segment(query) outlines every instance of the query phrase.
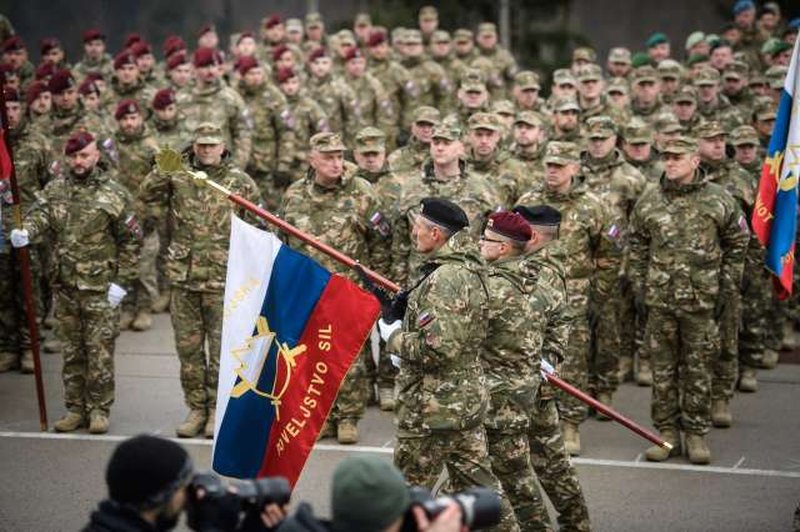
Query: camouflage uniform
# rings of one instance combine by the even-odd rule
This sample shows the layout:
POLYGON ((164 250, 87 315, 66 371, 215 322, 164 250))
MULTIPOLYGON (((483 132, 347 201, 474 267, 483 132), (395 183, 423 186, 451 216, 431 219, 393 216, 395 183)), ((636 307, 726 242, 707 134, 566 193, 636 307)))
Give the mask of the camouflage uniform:
MULTIPOLYGON (((430 144, 422 143, 416 136, 412 136, 406 145, 394 151, 388 156, 387 161, 393 172, 404 172, 413 171, 419 169, 428 158, 430 154, 430 144)), ((427 106, 419 106, 414 111, 412 123, 424 123, 434 125, 438 124, 441 119, 441 114, 437 109, 427 106)))
POLYGON ((420 90, 416 83, 407 69, 395 60, 379 60, 372 58, 369 65, 369 72, 379 80, 387 92, 387 96, 392 103, 392 107, 397 110, 398 121, 396 125, 408 130, 412 123, 411 118, 414 109, 420 105, 419 100, 420 90))
POLYGON ((487 437, 483 424, 489 401, 485 377, 476 347, 486 339, 486 292, 480 278, 481 260, 473 254, 456 251, 471 246, 469 235, 462 231, 457 233, 442 247, 425 257, 424 269, 415 275, 423 280, 410 294, 401 332, 395 333, 389 340, 389 349, 400 354, 401 362, 397 381, 398 393, 396 411, 398 430, 393 460, 409 484, 433 488, 444 467, 449 476, 448 490, 456 492, 478 485, 485 486, 500 494, 503 513, 502 530, 519 530, 511 506, 498 479, 493 472, 487 449, 487 437))
POLYGON ((107 415, 114 400, 114 351, 118 328, 118 309, 109 305, 107 292, 111 283, 128 288, 136 277, 136 263, 142 231, 133 212, 133 202, 130 194, 100 167, 95 167, 89 175, 79 178, 72 175, 54 180, 47 185, 26 216, 23 224, 33 242, 48 235, 55 251, 53 259, 55 299, 56 332, 61 343, 64 362, 62 371, 66 407, 71 412, 82 415, 98 410, 107 415))
MULTIPOLYGON (((622 127, 628 122, 630 118, 629 114, 623 109, 613 107, 607 100, 605 95, 601 94, 597 102, 590 106, 581 98, 579 93, 579 101, 581 109, 580 118, 581 123, 585 124, 588 119, 597 116, 607 116, 611 118, 618 127, 622 127)), ((578 79, 580 82, 592 80, 603 81, 602 71, 599 66, 595 64, 590 64, 581 68, 577 74, 578 79)))
POLYGON ((100 73, 104 79, 108 80, 112 78, 114 72, 113 63, 113 59, 109 54, 105 54, 98 60, 93 60, 86 56, 74 66, 72 70, 78 80, 83 80, 89 73, 100 73))
MULTIPOLYGON (((508 50, 497 44, 490 49, 484 49, 477 46, 477 52, 479 57, 492 66, 488 73, 489 85, 489 89, 492 95, 493 99, 502 99, 508 97, 508 90, 517 72, 517 65, 514 57, 508 50)), ((478 28, 478 33, 487 32, 492 32, 496 33, 496 29, 493 23, 481 23, 478 28)), ((474 65, 475 61, 471 63, 474 65)))
MULTIPOLYGON (((705 435, 710 425, 712 360, 720 347, 718 327, 715 321, 715 306, 738 293, 748 235, 740 225, 744 218, 736 202, 721 186, 707 181, 702 172, 697 172, 690 184, 678 185, 664 177, 656 184, 650 184, 635 207, 631 220, 632 231, 630 241, 631 254, 630 265, 632 285, 648 307, 648 317, 644 348, 649 350, 653 368, 652 418, 657 429, 677 432, 681 428, 688 434, 705 435)), ((696 152, 696 145, 692 139, 679 138, 669 142, 666 149, 686 153, 696 152)))
POLYGON ((51 124, 52 128, 48 135, 52 145, 52 152, 63 158, 63 153, 64 145, 68 137, 75 131, 82 129, 89 130, 86 121, 86 115, 82 105, 79 101, 73 109, 64 109, 54 105, 51 112, 51 124))
MULTIPOLYGON (((415 80, 416 87, 419 92, 415 102, 417 106, 423 105, 438 108, 443 115, 451 111, 454 105, 454 85, 440 65, 424 56, 418 57, 407 57, 403 59, 403 65, 408 71, 411 79, 415 80)), ((413 119, 414 107, 406 106, 403 110, 405 114, 403 120, 403 124, 410 124, 413 119)))
POLYGON ((330 131, 327 115, 319 103, 310 96, 304 89, 297 94, 293 96, 286 96, 289 111, 294 120, 295 145, 290 169, 293 182, 304 177, 308 169, 307 160, 310 138, 317 133, 330 131))
MULTIPOLYGON (((511 158, 520 166, 521 171, 518 175, 518 181, 517 185, 518 197, 520 197, 530 190, 539 187, 543 184, 545 176, 544 165, 542 160, 545 150, 545 143, 541 143, 532 151, 523 151, 519 146, 513 145, 510 152, 511 158)), ((519 204, 517 200, 513 205, 519 204)))
POLYGON ((351 143, 362 123, 361 109, 355 91, 345 83, 342 78, 329 75, 323 78, 312 77, 309 81, 308 86, 311 97, 318 102, 327 115, 330 131, 342 134, 346 143, 351 143))
MULTIPOLYGON (((207 408, 215 408, 219 367, 224 291, 230 228, 230 217, 236 210, 233 204, 225 197, 209 187, 195 181, 190 174, 183 172, 167 175, 154 170, 144 180, 138 194, 139 209, 151 220, 169 218, 172 225, 172 239, 168 247, 167 274, 171 287, 171 318, 180 365, 181 382, 187 407, 205 412, 207 408), (208 356, 203 347, 208 341, 208 356)), ((220 166, 210 167, 201 166, 188 151, 188 161, 192 169, 205 171, 209 178, 255 204, 261 203, 257 186, 248 175, 234 166, 226 154, 220 166)), ((219 128, 204 124, 198 130, 221 140, 224 135, 219 128)))
POLYGON ((148 121, 148 126, 158 146, 162 148, 171 148, 178 151, 182 151, 188 142, 189 136, 183 126, 183 118, 179 113, 173 120, 167 121, 163 121, 153 114, 148 121))
POLYGON ((232 152, 233 162, 238 168, 245 168, 250 158, 252 148, 253 120, 242 99, 236 91, 224 84, 222 80, 217 80, 208 86, 201 89, 197 86, 192 87, 190 97, 184 102, 178 102, 185 119, 185 131, 194 132, 201 123, 212 123, 221 127, 226 147, 232 152))
MULTIPOLYGON (((725 94, 729 101, 738 111, 740 116, 746 120, 745 124, 749 124, 749 119, 752 115, 755 103, 755 96, 747 86, 735 94, 725 94)), ((722 75, 723 79, 732 79, 747 80, 748 74, 748 69, 747 65, 739 61, 735 61, 724 69, 722 75)))
POLYGON ((394 105, 380 81, 370 73, 366 73, 357 79, 346 75, 345 81, 355 93, 362 126, 373 126, 382 130, 387 137, 387 143, 391 146, 395 146, 396 127, 398 120, 398 109, 394 105))
POLYGON ((125 99, 132 99, 137 101, 145 116, 147 116, 153 97, 155 93, 155 89, 144 82, 142 78, 138 78, 135 84, 129 85, 122 85, 119 81, 115 74, 111 79, 107 96, 106 106, 109 112, 113 113, 118 103, 125 99))
MULTIPOLYGON (((637 118, 651 126, 661 114, 670 110, 660 99, 656 99, 654 104, 647 106, 641 105, 634 96, 631 101, 631 110, 632 118, 637 118)), ((645 82, 658 83, 659 79, 657 71, 651 66, 647 65, 634 69, 633 74, 632 85, 645 82)))
MULTIPOLYGON (((716 121, 721 123, 726 131, 730 131, 739 126, 750 122, 749 117, 743 116, 739 110, 731 104, 727 97, 722 94, 718 94, 714 102, 706 103, 698 98, 698 104, 697 113, 706 121, 716 121)), ((714 85, 719 86, 720 80, 720 75, 718 71, 712 67, 707 67, 698 72, 693 81, 695 86, 714 85)))

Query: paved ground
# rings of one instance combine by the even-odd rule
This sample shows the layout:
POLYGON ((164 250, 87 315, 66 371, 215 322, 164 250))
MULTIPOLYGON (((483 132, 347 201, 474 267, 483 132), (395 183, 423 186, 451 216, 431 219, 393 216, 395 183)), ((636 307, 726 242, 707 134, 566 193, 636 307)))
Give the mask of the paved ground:
MULTIPOLYGON (((696 467, 679 458, 664 464, 649 464, 641 456, 648 443, 618 425, 590 420, 582 428, 584 454, 576 461, 595 530, 768 531, 790 531, 792 515, 800 497, 800 429, 798 403, 800 396, 800 365, 782 364, 778 369, 760 374, 760 392, 734 398, 735 425, 732 429, 714 431, 710 437, 714 459, 711 467, 696 467)), ((168 317, 160 315, 152 332, 122 334, 116 358, 117 400, 112 413, 111 433, 101 438, 82 433, 63 435, 39 432, 33 378, 16 374, 0 374, 0 470, 4 474, 0 489, 0 531, 76 530, 84 523, 94 504, 104 496, 104 466, 117 441, 144 431, 172 435, 174 426, 185 415, 178 379, 178 369, 168 317)), ((361 440, 357 447, 342 447, 328 440, 316 448, 300 480, 293 499, 311 501, 320 514, 328 514, 329 478, 338 461, 349 452, 376 453, 390 461, 393 438, 391 415, 371 409, 360 426, 361 440)), ((649 421, 649 389, 625 385, 618 394, 616 405, 623 413, 645 424, 649 421)), ((51 423, 63 414, 59 355, 45 355, 45 381, 51 423)), ((204 440, 184 441, 200 469, 209 467, 210 443, 204 440)))

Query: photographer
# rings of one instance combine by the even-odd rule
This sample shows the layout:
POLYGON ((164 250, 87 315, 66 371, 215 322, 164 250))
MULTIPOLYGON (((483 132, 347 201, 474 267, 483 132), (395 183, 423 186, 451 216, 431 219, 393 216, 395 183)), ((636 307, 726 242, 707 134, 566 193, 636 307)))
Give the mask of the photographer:
POLYGON ((187 511, 190 529, 205 531, 224 531, 228 530, 267 531, 278 525, 286 514, 284 504, 288 502, 289 486, 285 479, 265 479, 224 486, 219 478, 212 474, 195 474, 192 459, 181 446, 167 439, 146 435, 140 435, 122 442, 114 451, 107 467, 106 476, 108 496, 91 515, 89 524, 84 528, 84 532, 138 532, 165 531, 175 528, 183 512, 187 511))
POLYGON ((340 463, 333 475, 331 504, 332 521, 317 520, 309 503, 301 503, 294 515, 286 519, 277 530, 281 532, 398 532, 402 530, 416 530, 432 532, 458 532, 467 528, 462 527, 462 511, 457 502, 451 501, 443 511, 431 519, 421 505, 412 505, 412 496, 399 470, 390 463, 377 457, 360 455, 347 458, 340 463), (406 523, 405 519, 413 519, 414 523, 406 523), (410 507, 411 516, 407 515, 410 507))

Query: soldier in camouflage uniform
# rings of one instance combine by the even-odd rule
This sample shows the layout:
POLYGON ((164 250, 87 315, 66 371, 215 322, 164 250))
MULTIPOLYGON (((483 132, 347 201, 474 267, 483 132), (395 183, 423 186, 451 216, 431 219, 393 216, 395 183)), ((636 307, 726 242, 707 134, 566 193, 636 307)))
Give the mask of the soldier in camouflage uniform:
POLYGON ((649 181, 657 182, 663 172, 663 167, 654 144, 653 128, 645 122, 633 119, 622 130, 622 151, 627 162, 639 170, 649 181))
MULTIPOLYGON (((646 186, 646 178, 636 169, 626 162, 621 152, 616 147, 618 137, 616 127, 610 117, 597 116, 589 119, 587 123, 588 148, 582 157, 582 171, 585 177, 585 184, 604 202, 612 224, 604 234, 602 259, 597 259, 590 311, 590 324, 593 330, 593 346, 589 366, 589 383, 599 401, 609 406, 619 383, 618 372, 620 363, 619 358, 621 347, 621 327, 626 309, 633 305, 632 294, 623 287, 628 283, 624 271, 624 264, 627 251, 625 241, 628 230, 628 218, 636 201, 646 186)), ((598 420, 608 420, 605 416, 598 415, 598 420)))
MULTIPOLYGON (((508 98, 511 85, 518 70, 516 62, 512 54, 498 43, 497 29, 494 23, 479 23, 476 40, 479 57, 492 66, 487 76, 489 89, 493 98, 498 99, 508 98)), ((471 64, 475 66, 475 60, 471 64)))
MULTIPOLYGON (((720 335, 721 348, 715 355, 712 365, 713 370, 712 389, 712 407, 711 414, 712 422, 715 427, 729 427, 733 421, 729 405, 738 376, 738 358, 739 354, 738 339, 741 320, 741 294, 739 289, 728 298, 723 314, 717 317, 720 335)), ((755 191, 751 178, 735 161, 728 159, 726 152, 726 133, 719 122, 707 122, 697 128, 696 133, 699 154, 701 159, 700 168, 705 174, 708 181, 713 182, 726 189, 737 202, 742 213, 749 213, 755 199, 755 191)), ((742 255, 739 269, 743 269, 746 255, 742 255)), ((743 217, 744 229, 748 228, 746 217, 743 217)))
MULTIPOLYGON (((281 211, 282 218, 299 229, 314 236, 323 243, 334 246, 344 254, 378 271, 387 271, 388 250, 386 241, 372 221, 382 216, 378 199, 371 185, 364 179, 355 176, 356 168, 343 160, 344 145, 338 133, 320 133, 311 138, 310 169, 305 179, 296 182, 287 189, 281 211)), ((365 349, 352 365, 340 389, 322 436, 330 436, 335 428, 339 443, 354 443, 358 441, 357 422, 363 416, 366 406, 365 349)), ((328 256, 287 235, 287 243, 309 255, 331 271, 354 277, 353 272, 328 256)))
POLYGON ((605 83, 601 68, 595 64, 589 64, 580 68, 576 75, 579 83, 578 88, 578 99, 581 110, 580 120, 584 125, 590 117, 604 115, 610 117, 621 128, 629 119, 629 114, 624 110, 612 107, 608 102, 604 93, 605 83))
POLYGON ((93 136, 86 132, 77 132, 67 140, 64 151, 69 167, 69 176, 51 181, 30 209, 23 222, 24 229, 11 231, 11 241, 16 247, 39 241, 48 234, 55 249, 53 282, 55 288, 57 333, 63 345, 64 363, 62 373, 67 414, 53 425, 58 432, 72 431, 86 425, 88 417, 90 434, 107 433, 109 411, 114 399, 114 374, 113 355, 117 335, 118 305, 136 276, 136 262, 142 232, 133 210, 133 200, 126 190, 112 179, 98 164, 101 157, 93 136))
MULTIPOLYGON (((5 238, 15 226, 11 204, 13 200, 8 180, 1 180, 0 185, 0 230, 3 236, 0 240, 0 373, 19 367, 23 373, 33 373, 33 359, 31 349, 31 340, 25 317, 20 268, 15 254, 5 238)), ((51 157, 50 145, 46 137, 28 123, 23 112, 22 98, 18 91, 6 89, 4 94, 8 125, 7 141, 13 154, 17 182, 19 187, 21 212, 25 212, 35 200, 35 195, 44 188, 50 177, 48 169, 51 157)), ((44 307, 39 286, 42 280, 41 264, 34 250, 30 264, 32 270, 34 295, 37 319, 42 320, 44 307)))
POLYGON ((672 106, 673 113, 678 120, 679 125, 683 128, 682 133, 686 135, 692 135, 694 131, 699 125, 705 121, 698 109, 698 98, 697 91, 693 86, 687 85, 680 89, 674 98, 672 106))
POLYGON ((748 121, 741 111, 732 105, 726 97, 720 93, 720 73, 712 67, 707 67, 700 70, 694 78, 693 83, 697 89, 698 97, 698 112, 705 121, 717 121, 721 123, 725 130, 729 131, 740 125, 745 125, 748 121))
POLYGON ((116 128, 116 122, 113 117, 113 113, 103 106, 102 97, 98 84, 90 78, 87 78, 79 85, 78 90, 84 113, 83 121, 86 129, 90 131, 100 139, 107 139, 111 137, 116 128))
POLYGON ((355 91, 345 83, 341 77, 334 76, 332 72, 332 59, 324 48, 316 48, 309 57, 308 63, 311 74, 308 84, 310 96, 321 105, 328 118, 328 124, 332 132, 339 133, 349 144, 353 140, 362 123, 360 106, 355 91))
POLYGON ((648 124, 652 124, 660 114, 669 109, 660 101, 660 80, 657 72, 652 66, 646 65, 637 68, 632 72, 631 91, 632 89, 631 108, 632 116, 640 119, 648 124))
POLYGON ((465 130, 468 126, 469 119, 474 113, 483 112, 488 112, 490 108, 490 96, 486 84, 485 76, 478 69, 468 68, 464 70, 462 77, 459 82, 459 87, 456 94, 457 100, 455 113, 451 115, 457 118, 459 126, 465 130))
POLYGON ((655 445, 646 451, 647 460, 662 461, 681 452, 680 430, 685 431, 689 460, 696 464, 708 464, 712 458, 706 439, 711 422, 711 396, 712 362, 720 347, 718 326, 714 318, 722 315, 726 303, 736 297, 740 286, 743 260, 749 236, 743 214, 733 197, 721 186, 708 181, 701 169, 696 140, 690 137, 679 137, 668 142, 663 151, 665 173, 658 184, 650 184, 641 197, 631 217, 630 258, 630 277, 638 302, 647 306, 648 316, 644 348, 649 350, 653 368, 652 418, 664 440, 674 445, 671 451, 655 445))
POLYGON ((397 211, 394 215, 395 225, 392 242, 391 278, 402 285, 415 282, 418 268, 424 259, 414 248, 412 238, 412 230, 421 198, 432 196, 449 198, 458 202, 467 213, 471 227, 471 233, 475 236, 480 234, 486 215, 495 210, 501 205, 498 193, 494 186, 476 174, 467 170, 466 165, 459 157, 463 150, 463 146, 460 140, 462 130, 452 125, 440 124, 434 129, 430 151, 430 160, 421 167, 408 172, 403 178, 403 184, 397 211))
POLYGON ((294 161, 295 141, 294 128, 296 124, 285 97, 277 87, 267 81, 263 67, 253 57, 240 61, 238 72, 241 77, 238 88, 253 123, 252 150, 246 171, 257 183, 268 208, 272 210, 278 209, 283 194, 291 182, 291 168, 294 161))
MULTIPOLYGON (((525 265, 521 268, 529 282, 535 285, 531 304, 536 316, 529 324, 539 327, 542 338, 541 359, 558 368, 563 360, 564 349, 568 343, 570 324, 566 286, 565 257, 563 249, 557 241, 562 214, 552 207, 541 205, 515 207, 514 211, 520 213, 530 224, 532 236, 526 247, 525 265)), ((536 406, 530 413, 530 428, 528 432, 532 463, 541 484, 558 513, 558 522, 561 530, 590 531, 588 512, 576 471, 566 450, 560 426, 554 388, 543 381, 536 406)))
POLYGON ((357 99, 362 125, 367 126, 374 126, 383 130, 387 136, 386 143, 390 146, 395 146, 396 126, 398 122, 398 109, 396 109, 380 81, 367 71, 367 61, 360 49, 353 47, 347 53, 344 58, 344 80, 354 91, 357 99))
POLYGON ((511 158, 521 166, 520 179, 517 186, 520 196, 544 182, 544 170, 543 157, 545 149, 544 134, 544 124, 538 114, 532 111, 522 111, 517 114, 513 124, 513 143, 510 152, 511 158))
POLYGON ((48 86, 53 98, 53 104, 51 124, 52 129, 47 133, 51 141, 54 154, 61 155, 67 138, 75 131, 84 127, 85 117, 79 98, 76 81, 69 70, 63 70, 56 73, 48 82, 48 86))
MULTIPOLYGON (((426 57, 421 34, 418 30, 408 30, 404 37, 403 55, 402 64, 408 71, 410 76, 415 82, 418 92, 418 96, 415 102, 417 106, 422 105, 436 107, 443 115, 453 111, 455 103, 455 87, 452 80, 448 78, 446 73, 440 65, 426 57)), ((403 120, 404 125, 410 123, 414 109, 408 106, 403 109, 405 116, 403 120)))
MULTIPOLYGON (((588 313, 591 283, 594 277, 598 261, 602 259, 601 251, 610 247, 606 236, 611 225, 604 202, 585 185, 585 178, 580 173, 580 163, 578 147, 572 143, 552 141, 547 146, 545 154, 546 178, 543 185, 524 194, 517 202, 522 205, 542 204, 551 206, 562 213, 561 234, 561 243, 568 257, 565 263, 567 279, 567 292, 569 296, 569 317, 571 321, 571 331, 561 370, 561 377, 580 389, 587 389, 590 336, 588 313)), ((563 424, 564 437, 567 450, 572 456, 580 453, 580 442, 578 426, 587 416, 587 407, 581 402, 560 391, 558 395, 558 405, 563 424)))
POLYGON ((40 132, 44 133, 49 132, 51 127, 50 122, 50 112, 52 108, 52 96, 48 88, 47 82, 39 80, 34 82, 29 85, 25 92, 25 99, 27 120, 30 126, 37 128, 40 132))
POLYGON ((668 106, 672 104, 675 95, 679 89, 682 81, 685 77, 685 71, 683 65, 672 59, 665 59, 658 64, 657 71, 660 81, 661 88, 660 93, 660 100, 668 106))
POLYGON ((106 37, 99 29, 90 29, 83 32, 82 38, 83 42, 84 54, 82 60, 75 65, 73 70, 78 78, 82 80, 90 73, 99 73, 106 79, 111 79, 113 72, 113 60, 110 55, 106 53, 106 37))
POLYGON ((411 136, 407 145, 392 152, 388 158, 388 164, 393 172, 407 172, 419 169, 430 155, 430 145, 435 126, 439 124, 441 117, 440 113, 435 107, 421 106, 415 109, 411 129, 411 136))
POLYGON ((226 148, 231 154, 233 164, 241 169, 246 167, 250 159, 252 148, 253 120, 242 99, 236 91, 225 85, 219 74, 217 52, 209 48, 199 48, 194 55, 193 62, 195 69, 195 83, 188 98, 180 103, 179 108, 185 118, 185 131, 193 132, 203 123, 217 124, 221 129, 226 148))
POLYGON ((455 80, 461 79, 463 72, 467 67, 461 60, 456 57, 453 50, 451 37, 448 31, 438 30, 432 34, 430 46, 429 47, 431 58, 443 68, 449 80, 455 80))
POLYGON ((726 67, 722 74, 723 84, 723 94, 727 97, 731 104, 739 110, 740 115, 746 119, 752 115, 755 98, 748 86, 748 68, 745 63, 738 61, 734 61, 726 67))
POLYGON ((466 65, 470 65, 474 59, 478 56, 478 51, 475 46, 474 34, 470 29, 458 28, 453 35, 454 48, 456 57, 466 65))
POLYGON ((289 111, 294 121, 294 129, 295 143, 290 170, 293 182, 304 177, 308 167, 307 160, 310 138, 317 133, 330 131, 327 115, 317 101, 312 98, 301 85, 300 79, 295 73, 293 69, 282 68, 277 72, 276 80, 280 89, 286 98, 289 111))
MULTIPOLYGON (((408 70, 392 58, 391 51, 384 32, 374 31, 370 35, 367 45, 369 57, 369 72, 381 82, 394 109, 397 109, 397 126, 402 128, 406 134, 413 124, 413 111, 420 105, 418 101, 420 94, 420 90, 408 70)), ((399 141, 398 145, 405 144, 399 141)))
POLYGON ((553 109, 552 122, 553 130, 550 139, 555 141, 576 143, 579 146, 583 144, 583 139, 580 128, 580 106, 575 99, 565 97, 555 99, 552 103, 552 111, 553 109))
POLYGON ((432 489, 444 467, 449 475, 448 491, 456 492, 478 485, 493 489, 501 498, 501 530, 520 530, 512 508, 500 482, 493 471, 487 449, 487 436, 483 425, 489 401, 485 377, 477 347, 486 340, 487 293, 481 278, 482 263, 480 257, 470 251, 474 246, 466 229, 469 225, 468 215, 451 201, 435 198, 424 198, 415 208, 414 231, 415 247, 422 258, 419 271, 412 275, 420 280, 411 288, 404 317, 396 316, 392 322, 378 321, 382 336, 391 351, 398 354, 397 441, 393 459, 408 483, 432 489))
POLYGON ((522 71, 515 74, 512 95, 517 112, 526 111, 536 112, 543 121, 549 121, 549 113, 546 108, 545 103, 539 96, 541 88, 540 80, 538 74, 532 71, 522 71))
POLYGON ((133 99, 137 101, 142 109, 147 110, 154 94, 155 89, 145 84, 137 65, 135 56, 127 51, 123 51, 114 58, 114 73, 111 79, 107 106, 110 111, 114 111, 118 103, 125 99, 133 99))
POLYGON ((503 128, 498 115, 480 112, 472 115, 468 122, 468 137, 469 147, 465 156, 468 171, 472 172, 493 185, 500 196, 500 205, 507 206, 513 206, 519 196, 526 191, 524 180, 527 179, 523 166, 501 149, 500 144, 503 132, 503 128))
POLYGON ((524 252, 526 245, 531 238, 531 230, 527 221, 519 214, 506 211, 500 211, 490 215, 480 242, 480 253, 488 265, 483 277, 487 295, 487 335, 481 349, 481 358, 490 400, 484 423, 492 467, 508 496, 522 530, 553 530, 536 481, 536 476, 531 461, 528 433, 530 429, 530 414, 535 410, 540 383, 540 359, 543 342, 542 328, 532 327, 541 316, 536 313, 533 305, 535 284, 529 282, 523 270, 526 259, 524 252))
MULTIPOLYGON (((171 318, 180 365, 181 382, 185 401, 190 410, 185 421, 175 429, 178 437, 193 437, 202 431, 206 437, 213 437, 219 366, 224 292, 230 228, 230 218, 235 209, 228 199, 183 171, 171 174, 164 174, 155 169, 144 180, 140 187, 137 200, 139 212, 143 213, 148 225, 169 218, 172 232, 166 267, 171 289, 171 318)), ((209 178, 255 204, 261 203, 257 185, 249 176, 235 166, 227 149, 222 129, 215 124, 203 123, 193 131, 193 145, 183 152, 191 169, 206 172, 209 178)))

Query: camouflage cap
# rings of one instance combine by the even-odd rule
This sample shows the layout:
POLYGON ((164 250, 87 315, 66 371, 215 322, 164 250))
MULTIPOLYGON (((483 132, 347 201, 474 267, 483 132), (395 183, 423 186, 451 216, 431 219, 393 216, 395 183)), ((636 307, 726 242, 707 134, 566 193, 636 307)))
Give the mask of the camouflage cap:
POLYGON ((391 32, 391 42, 396 45, 405 43, 407 28, 403 27, 394 27, 391 32))
POLYGON ((750 76, 748 80, 748 86, 753 87, 767 85, 767 79, 765 75, 761 72, 756 71, 750 76))
POLYGON ((572 56, 572 61, 585 61, 590 63, 594 63, 597 59, 597 55, 594 49, 590 47, 578 47, 573 51, 572 56))
POLYGON ((653 124, 656 131, 663 134, 679 133, 684 131, 684 129, 675 115, 670 112, 666 112, 657 116, 653 124))
POLYGON ((622 129, 622 136, 627 143, 632 144, 652 144, 654 140, 652 128, 645 122, 641 120, 632 120, 622 129))
POLYGON ((544 123, 541 117, 536 112, 530 111, 522 111, 517 114, 513 124, 523 123, 528 125, 541 127, 544 123))
POLYGON ((553 101, 552 108, 554 112, 563 112, 572 110, 580 113, 581 109, 579 104, 575 98, 561 97, 557 98, 553 101))
POLYGON ((409 29, 404 32, 403 39, 404 44, 423 44, 423 39, 421 31, 416 29, 409 29))
POLYGON ((695 76, 693 82, 697 86, 701 86, 718 85, 720 80, 720 74, 715 68, 711 67, 703 67, 695 76))
POLYGON ((644 65, 637 68, 633 70, 632 83, 634 85, 639 83, 648 82, 655 83, 659 81, 660 79, 656 70, 653 66, 648 65, 644 65))
POLYGON ((693 86, 689 85, 684 85, 678 90, 674 96, 673 101, 677 103, 680 102, 690 102, 697 103, 698 99, 697 92, 693 86))
POLYGON ((766 120, 772 120, 776 119, 777 114, 775 105, 771 98, 767 97, 760 97, 755 101, 753 109, 753 117, 757 120, 761 121, 766 120))
POLYGON ((494 113, 478 112, 471 115, 468 121, 468 128, 471 130, 485 129, 499 132, 503 130, 502 124, 498 116, 494 113))
POLYGON ((704 41, 706 36, 704 32, 700 31, 693 31, 687 38, 685 44, 685 50, 689 51, 688 50, 704 41))
POLYGON ((608 57, 608 62, 610 63, 631 64, 631 53, 629 49, 622 47, 615 47, 610 50, 608 57))
POLYGON ((224 139, 221 128, 216 124, 205 122, 197 126, 193 133, 193 142, 196 144, 205 144, 214 145, 223 143, 224 139))
POLYGON ((347 29, 343 29, 335 34, 335 39, 339 45, 348 44, 352 46, 356 45, 356 40, 355 36, 351 30, 347 29))
POLYGON ((616 126, 612 119, 605 115, 590 117, 586 123, 586 131, 588 139, 606 139, 617 134, 616 126))
POLYGON ((697 153, 698 148, 696 140, 694 138, 687 136, 679 136, 668 140, 667 139, 661 153, 680 154, 687 154, 697 153))
POLYGON ((729 141, 733 146, 750 145, 759 146, 759 139, 758 134, 752 126, 744 125, 736 128, 730 133, 729 141))
POLYGON ((556 69, 553 74, 553 83, 558 86, 563 85, 569 85, 573 86, 573 87, 577 85, 576 79, 572 72, 568 69, 556 69))
POLYGON ((489 22, 485 22, 478 25, 477 33, 478 35, 487 34, 497 34, 496 24, 489 22))
POLYGON ((722 74, 723 79, 736 79, 740 80, 744 79, 748 77, 749 70, 748 65, 743 62, 739 61, 734 61, 725 67, 722 74))
POLYGON ((440 123, 441 119, 441 114, 439 110, 433 107, 427 106, 418 106, 413 113, 413 123, 427 123, 435 125, 440 123))
POLYGON ((464 71, 461 77, 460 86, 464 91, 478 91, 482 92, 486 90, 486 79, 484 74, 480 69, 474 68, 469 68, 464 71))
POLYGON ((603 79, 602 70, 599 65, 595 64, 589 64, 580 68, 577 73, 577 77, 580 82, 591 81, 598 81, 603 79))
POLYGON ((695 127, 693 132, 695 137, 698 139, 707 139, 726 135, 726 132, 720 123, 714 120, 715 121, 710 121, 704 122, 695 127))
POLYGON ((566 165, 572 163, 578 163, 580 159, 580 150, 577 144, 570 142, 552 141, 547 144, 543 160, 544 164, 566 165))
POLYGON ((454 36, 454 41, 458 42, 462 42, 471 41, 474 39, 474 35, 472 31, 468 29, 460 28, 454 32, 453 38, 454 36))
POLYGON ((321 26, 323 23, 322 15, 318 12, 311 12, 305 15, 305 26, 308 28, 321 26))
POLYGON ((449 32, 444 30, 435 30, 432 35, 431 41, 435 43, 451 43, 451 37, 449 32))
POLYGON ((780 65, 775 65, 766 70, 764 74, 770 87, 775 90, 779 90, 784 87, 785 79, 788 73, 788 67, 780 65))
POLYGON ((513 103, 509 100, 502 99, 494 101, 491 107, 491 112, 500 115, 509 115, 513 117, 515 114, 515 108, 513 103))
POLYGON ((372 20, 370 14, 365 12, 360 12, 355 15, 354 22, 355 26, 372 26, 372 20))
POLYGON ((679 62, 672 59, 663 59, 658 65, 657 72, 661 79, 680 79, 683 75, 684 71, 683 68, 679 62))
POLYGON ((624 94, 628 94, 629 90, 628 81, 624 78, 618 77, 610 80, 605 90, 606 94, 610 94, 616 92, 624 94))
POLYGON ((523 90, 530 89, 540 89, 541 87, 538 73, 528 70, 517 72, 514 78, 514 82, 516 86, 523 90))
POLYGON ((339 133, 323 132, 312 136, 310 140, 310 146, 312 151, 323 152, 323 153, 345 151, 346 148, 339 133))
POLYGON ((285 21, 285 27, 287 32, 303 32, 303 24, 301 20, 297 18, 290 18, 285 21))
POLYGON ((419 12, 419 19, 424 20, 438 20, 438 11, 435 6, 427 5, 421 8, 419 12))
POLYGON ((432 138, 437 138, 452 141, 460 140, 462 132, 460 127, 454 123, 438 123, 433 130, 432 138))
POLYGON ((355 137, 355 151, 359 153, 372 153, 385 151, 385 142, 386 134, 381 130, 374 127, 367 127, 360 130, 355 137))

